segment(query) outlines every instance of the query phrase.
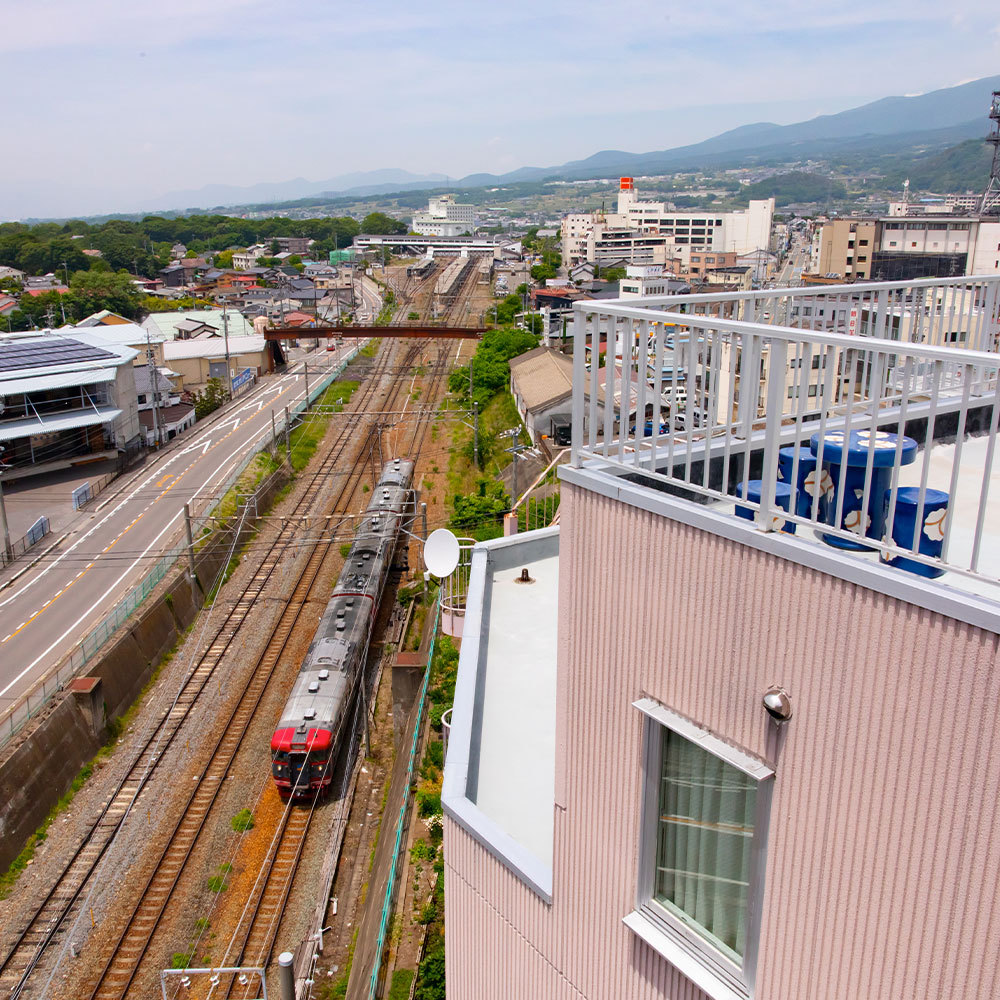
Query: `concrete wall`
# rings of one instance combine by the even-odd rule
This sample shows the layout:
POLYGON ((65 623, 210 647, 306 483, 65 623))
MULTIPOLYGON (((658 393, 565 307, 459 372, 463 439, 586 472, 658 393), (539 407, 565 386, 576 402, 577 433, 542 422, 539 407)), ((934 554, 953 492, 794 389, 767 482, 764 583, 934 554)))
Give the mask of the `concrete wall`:
MULTIPOLYGON (((98 730, 94 725, 89 707, 67 690, 60 693, 30 726, 5 748, 0 764, 0 872, 7 868, 82 768, 94 756, 104 739, 106 722, 123 714, 135 701, 165 654, 174 647, 201 608, 203 596, 228 561, 231 540, 221 532, 195 556, 196 571, 201 587, 193 597, 185 566, 178 566, 161 586, 158 595, 142 606, 96 659, 87 664, 86 674, 101 681, 94 694, 97 715, 104 725, 98 730)), ((258 509, 265 510, 287 480, 277 476, 258 500, 258 509)), ((251 539, 253 519, 249 517, 240 539, 240 546, 251 539)))
POLYGON ((69 787, 85 763, 93 757, 101 744, 87 712, 83 711, 71 694, 64 693, 48 707, 29 738, 22 741, 0 762, 0 871, 5 871, 20 852, 27 839, 40 825, 52 807, 69 787))

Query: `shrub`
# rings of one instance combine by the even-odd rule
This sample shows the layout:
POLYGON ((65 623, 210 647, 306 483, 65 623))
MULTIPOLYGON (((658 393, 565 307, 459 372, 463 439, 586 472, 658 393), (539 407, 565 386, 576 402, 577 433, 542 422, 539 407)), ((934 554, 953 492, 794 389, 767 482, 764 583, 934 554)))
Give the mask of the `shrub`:
POLYGON ((207 888, 214 893, 220 893, 224 891, 228 888, 223 875, 211 876, 207 881, 207 888))
POLYGON ((244 832, 253 828, 254 824, 252 813, 248 808, 244 808, 231 818, 231 825, 233 830, 239 832, 244 832))

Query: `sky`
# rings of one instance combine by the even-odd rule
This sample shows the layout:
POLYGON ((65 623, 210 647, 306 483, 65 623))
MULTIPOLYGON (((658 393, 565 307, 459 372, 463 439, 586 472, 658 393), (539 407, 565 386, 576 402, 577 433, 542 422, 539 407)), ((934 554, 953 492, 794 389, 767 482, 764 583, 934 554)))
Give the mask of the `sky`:
POLYGON ((315 182, 347 173, 392 167, 451 176, 560 164, 607 148, 644 152, 695 142, 736 126, 764 120, 787 124, 892 95, 920 93, 995 74, 1000 66, 1000 24, 994 0, 882 0, 815 5, 796 0, 715 0, 713 4, 571 0, 449 2, 301 0, 293 5, 266 0, 31 0, 0 0, 0 219, 127 212, 170 207, 170 193, 219 184, 243 186, 302 177, 315 182))

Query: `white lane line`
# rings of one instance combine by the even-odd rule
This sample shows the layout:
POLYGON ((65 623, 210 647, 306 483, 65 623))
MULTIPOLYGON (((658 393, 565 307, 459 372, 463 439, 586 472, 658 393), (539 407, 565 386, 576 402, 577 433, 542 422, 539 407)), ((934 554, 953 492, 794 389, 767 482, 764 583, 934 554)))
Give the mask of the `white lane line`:
POLYGON ((182 515, 183 511, 178 511, 155 537, 143 552, 117 579, 93 605, 89 608, 58 638, 42 653, 30 663, 0 691, 0 698, 4 695, 25 676, 41 662, 85 621, 90 617, 94 609, 119 589, 120 585, 124 581, 134 568, 159 541, 163 534, 169 530, 182 515))
MULTIPOLYGON (((0 697, 2 697, 53 650, 61 643, 83 622, 113 593, 118 589, 120 585, 158 542, 165 532, 169 530, 182 514, 184 510, 179 510, 166 524, 143 551, 125 570, 105 593, 96 601, 57 639, 41 654, 27 666, 0 691, 0 697)), ((265 427, 247 441, 246 445, 233 454, 227 456, 195 491, 192 495, 192 500, 198 496, 211 482, 214 477, 236 456, 241 454, 269 433, 269 428, 265 427)), ((5 638, 4 643, 20 631, 27 623, 27 619, 12 633, 5 638)), ((66 588, 64 587, 47 602, 43 609, 62 594, 66 588)), ((129 526, 133 526, 140 518, 136 518, 129 526)), ((93 566, 93 562, 88 565, 87 570, 93 566)), ((125 529, 118 538, 129 529, 125 529)), ((162 466, 157 472, 162 472, 162 466)), ((188 469, 195 463, 191 463, 188 469)), ((120 503, 116 509, 120 508, 120 503)), ((82 575, 84 571, 77 575, 82 575)), ((111 547, 112 542, 107 548, 111 547)))
MULTIPOLYGON (((202 455, 206 454, 211 444, 211 435, 222 425, 215 425, 201 432, 206 440, 198 438, 185 448, 174 453, 156 467, 127 494, 119 498, 113 506, 69 547, 64 550, 38 573, 28 579, 21 588, 10 593, 0 604, 1 609, 19 598, 53 571, 84 542, 93 534, 102 528, 155 479, 161 478, 167 468, 187 453, 202 447, 202 455)), ((267 389, 275 389, 284 382, 301 380, 301 374, 292 374, 283 377, 277 382, 270 385, 267 389)), ((175 477, 175 482, 192 466, 191 462, 180 475, 175 477)))

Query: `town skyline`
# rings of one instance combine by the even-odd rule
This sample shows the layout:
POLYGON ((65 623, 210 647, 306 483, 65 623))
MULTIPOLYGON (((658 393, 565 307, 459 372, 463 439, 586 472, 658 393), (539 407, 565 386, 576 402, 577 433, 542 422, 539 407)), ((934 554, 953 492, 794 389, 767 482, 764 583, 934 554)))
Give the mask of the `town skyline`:
POLYGON ((706 15, 675 11, 661 17, 637 3, 616 7, 548 5, 541 12, 520 2, 483 10, 439 5, 418 11, 393 2, 359 18, 308 3, 290 19, 253 0, 207 9, 182 1, 151 21, 147 14, 111 0, 80 9, 58 0, 43 7, 9 10, 0 49, 10 78, 33 79, 33 100, 12 102, 4 109, 9 134, 20 137, 4 166, 0 194, 0 218, 53 217, 167 209, 171 193, 220 184, 247 186, 302 177, 318 182, 339 175, 389 168, 450 178, 560 163, 607 149, 646 151, 697 142, 736 127, 764 121, 786 124, 853 108, 886 96, 923 93, 987 76, 998 66, 1000 36, 982 2, 961 3, 944 12, 930 3, 882 5, 876 12, 855 3, 835 12, 810 12, 779 3, 759 12, 724 4, 706 15), (942 45, 964 54, 951 68, 932 56, 942 45), (595 73, 609 51, 621 53, 610 78, 595 73), (847 64, 867 66, 865 74, 843 74, 847 64))

